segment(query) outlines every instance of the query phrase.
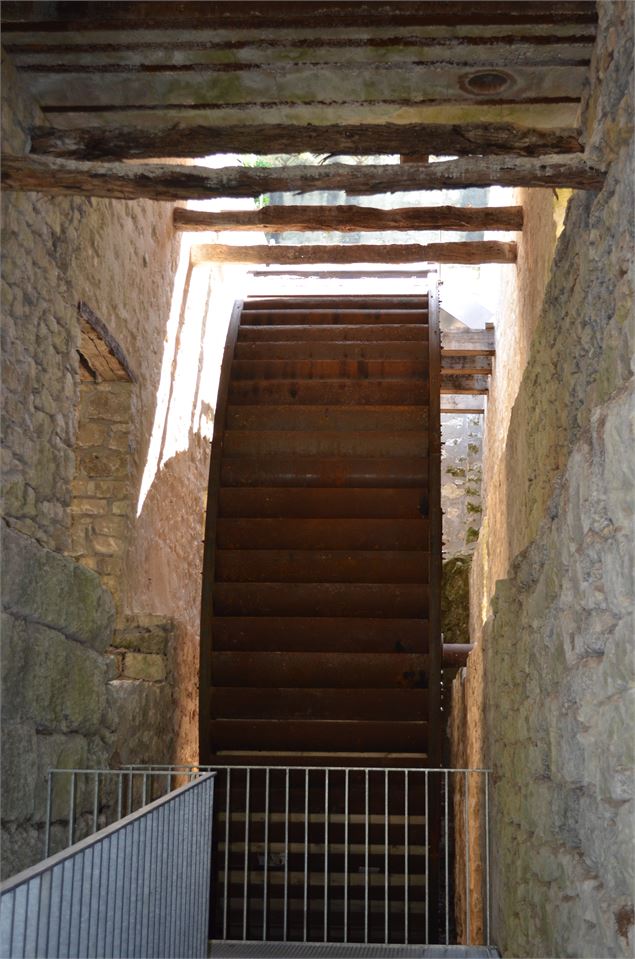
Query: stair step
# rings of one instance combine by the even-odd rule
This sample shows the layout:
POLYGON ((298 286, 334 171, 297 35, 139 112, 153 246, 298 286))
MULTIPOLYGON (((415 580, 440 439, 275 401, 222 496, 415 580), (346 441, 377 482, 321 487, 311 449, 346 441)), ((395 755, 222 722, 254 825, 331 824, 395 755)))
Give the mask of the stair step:
MULTIPOLYGON (((319 381, 289 379, 271 380, 232 380, 229 389, 229 402, 235 404, 288 404, 292 402, 322 406, 326 404, 357 405, 399 405, 422 406, 427 402, 427 378, 422 377, 415 379, 383 379, 371 380, 328 379, 319 381)), ((459 377, 454 378, 457 382, 456 392, 460 391, 459 377)))
POLYGON ((399 295, 383 294, 367 296, 363 295, 345 295, 333 294, 282 296, 257 296, 251 297, 244 301, 243 312, 248 312, 255 309, 302 309, 339 308, 343 306, 347 308, 365 308, 369 307, 378 308, 384 306, 428 309, 428 293, 414 295, 399 295))
POLYGON ((226 427, 228 431, 239 430, 251 431, 264 430, 293 432, 314 431, 353 431, 357 432, 378 431, 426 431, 428 427, 428 412, 425 406, 377 406, 369 405, 348 407, 319 405, 304 406, 293 403, 282 405, 230 405, 227 410, 226 427))
POLYGON ((262 615, 313 616, 327 615, 332 616, 404 618, 426 618, 428 614, 428 590, 426 586, 407 584, 345 584, 321 583, 297 584, 261 583, 240 584, 236 583, 221 583, 214 586, 214 610, 217 615, 252 615, 256 612, 262 615))
POLYGON ((396 325, 421 324, 427 320, 427 310, 419 309, 353 309, 341 308, 331 309, 327 308, 319 309, 252 309, 243 309, 240 326, 301 325, 311 326, 322 325, 334 326, 341 325, 396 325))
POLYGON ((424 750, 426 745, 426 724, 421 722, 396 722, 372 721, 364 722, 310 721, 242 720, 210 720, 210 741, 215 749, 236 748, 252 748, 255 742, 260 749, 294 749, 301 748, 309 750, 362 750, 370 748, 388 751, 407 748, 424 750))
POLYGON ((428 553, 424 551, 374 550, 332 550, 252 549, 216 549, 216 582, 251 583, 263 582, 296 583, 428 583, 428 553))
POLYGON ((411 430, 379 431, 301 431, 261 430, 257 431, 241 430, 227 430, 224 435, 223 448, 226 457, 259 457, 273 455, 289 455, 381 457, 401 457, 405 456, 426 457, 428 452, 428 432, 411 430))
POLYGON ((362 653, 228 652, 212 652, 212 677, 216 687, 292 688, 348 689, 425 689, 428 664, 428 655, 407 653, 362 653))
POLYGON ((221 485, 226 486, 283 486, 296 487, 302 484, 308 487, 387 487, 391 488, 427 486, 428 470, 428 460, 420 457, 381 458, 288 456, 262 457, 256 461, 245 457, 224 458, 221 470, 221 485))
MULTIPOLYGON (((242 488, 228 487, 220 489, 219 508, 219 517, 305 518, 310 522, 319 523, 322 518, 363 519, 373 520, 371 528, 388 532, 393 525, 400 531, 398 539, 383 538, 376 540, 387 547, 402 542, 419 542, 416 532, 414 540, 410 539, 407 529, 411 522, 427 515, 426 481, 417 488, 296 488, 258 487, 242 488), (383 518, 395 520, 394 524, 375 525, 376 521, 383 518), (398 519, 406 519, 409 523, 397 524, 398 519)), ((360 548, 371 548, 360 545, 369 541, 365 538, 352 540, 360 548)), ((324 542, 324 548, 330 548, 333 541, 324 542)), ((362 525, 350 529, 363 529, 362 525)))
POLYGON ((428 343, 429 329, 426 322, 405 326, 386 324, 341 324, 337 326, 309 326, 298 324, 279 324, 267 326, 241 326, 238 332, 237 343, 296 342, 310 343, 315 342, 340 342, 347 341, 365 344, 370 342, 409 341, 420 343, 428 343))
POLYGON ((401 550, 405 551, 425 549, 428 544, 428 521, 417 514, 417 518, 408 520, 370 519, 298 519, 294 518, 260 519, 218 519, 217 524, 217 550, 363 550, 401 550))

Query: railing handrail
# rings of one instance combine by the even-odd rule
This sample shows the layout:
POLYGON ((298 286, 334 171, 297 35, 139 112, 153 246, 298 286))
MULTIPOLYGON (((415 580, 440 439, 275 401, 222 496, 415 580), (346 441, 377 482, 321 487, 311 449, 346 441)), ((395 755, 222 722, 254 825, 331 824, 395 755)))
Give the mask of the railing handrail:
POLYGON ((140 770, 159 774, 170 770, 175 773, 181 770, 217 771, 229 768, 236 769, 266 770, 266 768, 280 770, 326 770, 383 772, 434 773, 474 773, 489 774, 492 770, 486 767, 436 767, 414 766, 368 766, 324 765, 290 765, 273 763, 260 765, 227 763, 205 765, 194 763, 190 764, 131 764, 123 766, 118 772, 140 770))
MULTIPOLYGON (((198 778, 145 805, 124 817, 77 842, 61 851, 50 856, 0 883, 0 895, 7 893, 43 874, 64 861, 72 859, 88 848, 101 842, 125 828, 133 822, 146 816, 161 806, 174 802, 187 791, 216 776, 214 771, 202 773, 198 778)), ((116 770, 102 770, 56 769, 49 772, 99 773, 116 772, 116 770)))

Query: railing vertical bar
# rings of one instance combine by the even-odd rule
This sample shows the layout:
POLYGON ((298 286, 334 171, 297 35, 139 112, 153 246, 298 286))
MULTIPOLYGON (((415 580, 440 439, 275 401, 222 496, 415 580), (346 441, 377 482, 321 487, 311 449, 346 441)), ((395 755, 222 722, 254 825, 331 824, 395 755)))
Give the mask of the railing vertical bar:
POLYGON ((101 914, 107 902, 109 891, 110 858, 112 842, 100 842, 100 870, 98 884, 97 907, 95 942, 94 956, 105 956, 105 927, 103 936, 102 933, 101 914))
POLYGON ((169 793, 171 789, 171 784, 172 774, 169 770, 166 774, 166 784, 165 795, 169 794, 169 793))
MULTIPOLYGON (((194 884, 194 871, 191 867, 188 871, 188 887, 185 891, 186 898, 185 909, 180 910, 182 915, 182 922, 185 926, 180 937, 189 956, 193 955, 191 948, 191 936, 194 926, 193 911, 195 889, 194 884)), ((191 846, 194 829, 192 797, 189 791, 184 798, 183 809, 183 840, 181 846, 181 856, 186 855, 190 863, 192 863, 192 855, 191 846)), ((188 781, 193 781, 191 776, 188 781)))
POLYGON ((248 897, 249 873, 249 844, 250 822, 250 780, 251 768, 248 767, 246 771, 245 796, 245 834, 244 841, 245 845, 244 856, 243 897, 243 915, 242 938, 244 942, 247 938, 248 912, 247 913, 248 897))
POLYGON ((369 909, 369 771, 366 767, 364 780, 365 790, 364 847, 364 871, 365 879, 364 902, 364 943, 368 943, 369 909))
POLYGON ((445 898, 445 941, 449 946, 449 851, 448 847, 449 835, 449 774, 446 769, 444 775, 445 779, 444 790, 445 794, 444 801, 444 857, 445 861, 444 868, 445 898))
POLYGON ((145 875, 145 868, 146 850, 148 843, 148 836, 147 821, 144 816, 138 823, 138 844, 136 870, 133 880, 136 889, 130 891, 135 900, 135 920, 133 929, 132 948, 132 957, 142 955, 141 949, 143 938, 143 928, 148 905, 148 898, 146 894, 145 875))
MULTIPOLYGON (((177 842, 174 848, 174 871, 178 873, 179 858, 183 855, 183 850, 185 849, 188 831, 188 820, 187 802, 179 804, 172 802, 177 820, 178 828, 178 835, 177 842)), ((187 907, 183 907, 180 894, 183 889, 184 882, 179 888, 178 884, 174 894, 173 905, 176 921, 176 935, 173 954, 175 956, 182 954, 186 931, 184 927, 186 921, 187 907)), ((187 782, 192 781, 189 776, 187 782)))
POLYGON ((46 810, 45 833, 45 858, 48 858, 50 854, 50 837, 51 827, 52 805, 52 772, 49 770, 47 780, 47 793, 46 810))
POLYGON ((143 808, 147 803, 147 773, 144 772, 142 779, 142 797, 141 804, 143 808))
POLYGON ((93 834, 97 831, 98 825, 99 799, 99 772, 97 771, 94 778, 93 812, 93 834))
POLYGON ((324 906, 323 929, 323 940, 326 944, 328 940, 329 920, 329 816, 329 768, 325 768, 325 786, 324 809, 324 906))
POLYGON ((464 791, 465 813, 464 819, 465 827, 465 892, 466 922, 466 946, 471 944, 470 916, 469 889, 469 872, 470 868, 469 847, 469 787, 468 774, 466 770, 464 773, 464 791))
MULTIPOLYGON (((156 815, 149 817, 147 826, 144 835, 144 849, 142 883, 143 887, 143 900, 145 904, 145 910, 143 914, 140 932, 139 949, 138 956, 149 955, 149 939, 150 917, 153 910, 154 898, 152 885, 154 873, 155 841, 154 835, 156 815)), ((152 789, 152 782, 150 778, 150 789, 152 789)))
POLYGON ((157 921, 151 931, 151 950, 148 955, 166 956, 166 901, 168 856, 167 841, 169 818, 169 810, 162 806, 159 822, 157 849, 159 857, 158 869, 159 875, 158 898, 155 916, 157 921))
POLYGON ((176 933, 176 917, 174 909, 176 878, 176 871, 174 867, 174 851, 178 842, 178 827, 177 814, 172 802, 167 804, 169 822, 168 849, 167 863, 168 883, 166 910, 169 916, 169 922, 167 936, 167 956, 175 955, 176 933))
POLYGON ((425 807, 424 811, 425 823, 425 943, 429 945, 429 912, 430 908, 429 895, 429 798, 429 786, 428 771, 426 768, 425 773, 425 794, 424 801, 425 807))
MULTIPOLYGON (((92 860, 92 849, 87 849, 84 854, 76 857, 80 869, 79 876, 79 900, 76 908, 71 915, 71 927, 75 935, 75 939, 71 938, 71 943, 70 954, 76 953, 78 955, 86 954, 86 950, 81 948, 82 944, 82 923, 90 918, 90 902, 87 910, 84 910, 84 880, 86 861, 90 855, 92 860)), ((73 906, 77 901, 77 897, 74 888, 73 893, 73 906)))
POLYGON ((489 772, 485 771, 482 775, 484 776, 485 807, 484 811, 485 819, 485 908, 486 912, 485 923, 485 938, 486 945, 490 946, 490 857, 489 816, 489 772))
POLYGON ((43 898, 43 892, 42 892, 45 882, 45 877, 42 877, 39 882, 39 886, 37 902, 37 908, 36 919, 34 927, 34 931, 35 939, 33 953, 34 957, 39 957, 40 953, 40 936, 41 910, 43 898))
POLYGON ((409 785, 408 770, 404 770, 404 775, 404 940, 405 944, 409 944, 409 785))
POLYGON ((230 831, 230 805, 231 783, 231 770, 228 766, 226 770, 226 788, 225 811, 225 846, 224 869, 224 882, 223 921, 223 939, 227 939, 228 925, 229 879, 229 853, 230 831))
POLYGON ((123 772, 118 770, 117 800, 117 818, 118 820, 122 818, 123 802, 123 772))
POLYGON ((288 900, 289 854, 289 815, 290 781, 290 771, 288 766, 285 771, 285 814, 284 825, 285 829, 284 836, 285 849, 284 858, 284 883, 283 906, 283 941, 287 941, 288 929, 288 900))
POLYGON ((133 798, 133 774, 131 770, 128 775, 128 800, 127 804, 128 808, 128 814, 132 814, 133 798))
POLYGON ((69 802, 69 815, 68 838, 68 846, 73 845, 74 839, 75 799, 76 777, 75 771, 71 775, 71 782, 69 802))
POLYGON ((344 943, 348 943, 348 895, 349 873, 349 769, 345 768, 344 811, 344 943))
POLYGON ((384 774, 384 943, 388 945, 390 933, 389 912, 389 784, 388 769, 384 769, 384 774))
POLYGON ((309 769, 306 767, 305 772, 304 795, 305 793, 304 812, 304 878, 303 901, 304 906, 303 925, 303 941, 307 942, 308 915, 308 882, 309 878, 308 869, 308 851, 309 829, 309 769))
POLYGON ((262 940, 266 942, 267 933, 268 893, 269 841, 269 814, 270 792, 270 770, 268 766, 265 771, 265 797, 264 828, 264 866, 263 889, 263 921, 262 940))

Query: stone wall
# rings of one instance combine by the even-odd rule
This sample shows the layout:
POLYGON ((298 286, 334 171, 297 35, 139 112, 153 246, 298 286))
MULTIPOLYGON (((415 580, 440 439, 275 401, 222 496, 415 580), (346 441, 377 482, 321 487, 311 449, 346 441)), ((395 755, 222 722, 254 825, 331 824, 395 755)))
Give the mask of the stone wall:
POLYGON ((107 694, 109 662, 105 652, 111 642, 114 620, 114 603, 95 573, 5 526, 2 537, 2 765, 1 788, 2 812, 2 877, 10 875, 43 857, 47 770, 53 767, 97 767, 107 765, 117 721, 107 694))
MULTIPOLYGON (((551 197, 540 191, 522 191, 530 231, 520 238, 518 272, 506 314, 497 324, 497 358, 485 439, 485 513, 472 573, 471 635, 477 646, 454 690, 454 761, 493 769, 492 812, 493 940, 507 956, 627 956, 633 953, 633 779, 632 730, 635 717, 632 636, 635 410, 631 360, 635 338, 632 254, 634 228, 632 4, 601 3, 597 46, 583 124, 591 156, 608 167, 606 185, 598 194, 576 193, 569 202, 564 227, 549 266, 556 233, 551 197)), ((478 886, 479 850, 476 838, 472 849, 473 885, 478 886)), ((472 926, 482 920, 477 903, 472 926)))
MULTIPOLYGON (((127 761, 196 761, 198 746, 198 635, 205 497, 215 382, 213 366, 230 307, 219 270, 189 267, 189 243, 172 229, 172 204, 46 197, 38 194, 4 192, 3 196, 2 327, 2 491, 5 523, 27 558, 36 544, 59 563, 58 580, 88 575, 96 590, 105 584, 114 595, 119 627, 154 616, 171 624, 163 655, 165 679, 133 679, 128 673, 137 651, 124 658, 128 675, 116 676, 113 663, 94 653, 81 668, 95 668, 87 687, 100 686, 99 701, 111 701, 99 751, 69 751, 62 764, 117 762, 125 743, 127 761), (80 385, 78 350, 81 341, 78 302, 88 304, 122 348, 134 373, 134 383, 80 385)), ((45 121, 8 61, 3 57, 2 149, 19 154, 28 148, 29 127, 45 121)), ((41 680, 47 654, 43 643, 29 631, 20 641, 33 646, 23 668, 11 632, 5 631, 3 663, 22 692, 41 680)), ((46 730, 50 742, 67 733, 61 718, 57 729, 43 700, 41 717, 34 699, 30 721, 46 730)), ((8 780, 19 782, 19 762, 34 758, 25 739, 23 751, 8 745, 8 780)), ((57 714, 62 718, 73 689, 68 682, 52 687, 57 714)), ((17 696, 8 698, 7 730, 17 721, 17 696)), ((70 627, 61 620, 56 627, 64 638, 70 627)), ((23 619, 32 619, 24 597, 23 619)))

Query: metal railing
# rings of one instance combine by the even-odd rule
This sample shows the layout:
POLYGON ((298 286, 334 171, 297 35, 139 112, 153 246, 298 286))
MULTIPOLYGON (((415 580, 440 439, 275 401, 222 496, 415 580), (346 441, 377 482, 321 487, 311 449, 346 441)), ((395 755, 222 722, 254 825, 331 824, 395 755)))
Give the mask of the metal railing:
MULTIPOLYGON (((191 773, 186 777, 194 780, 96 832, 0 885, 0 955, 14 959, 36 956, 51 959, 58 957, 203 957, 207 955, 214 783, 215 775, 191 773)), ((69 839, 73 839, 73 823, 77 824, 78 776, 110 777, 111 771, 54 771, 73 775, 69 795, 73 802, 69 839)), ((53 806, 54 774, 49 795, 53 806)), ((119 792, 115 790, 115 810, 119 792)))
POLYGON ((152 772, 146 767, 125 766, 117 769, 50 769, 48 775, 43 856, 48 856, 63 849, 134 812, 178 787, 199 777, 201 773, 197 767, 191 766, 174 769, 164 767, 152 772))
MULTIPOLYGON (((444 769, 367 767, 257 766, 200 766, 217 771, 214 838, 215 877, 212 910, 211 938, 216 940, 419 944, 464 942, 490 944, 489 771, 485 769, 444 769), (473 888, 476 874, 482 888, 473 888)), ((189 770, 193 767, 151 767, 152 772, 189 770)))

